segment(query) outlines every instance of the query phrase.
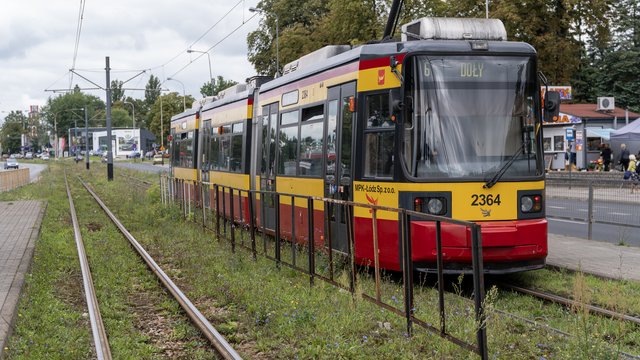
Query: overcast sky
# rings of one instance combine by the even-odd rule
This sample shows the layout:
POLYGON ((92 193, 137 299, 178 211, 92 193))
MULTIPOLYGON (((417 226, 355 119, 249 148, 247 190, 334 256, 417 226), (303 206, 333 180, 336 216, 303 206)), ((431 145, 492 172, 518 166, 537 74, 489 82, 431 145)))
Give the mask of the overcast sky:
MULTIPOLYGON (((199 89, 209 78, 207 55, 185 52, 189 48, 204 51, 214 46, 210 53, 213 76, 221 75, 239 82, 256 73, 247 59, 246 35, 258 27, 261 15, 249 12, 248 8, 256 5, 259 0, 214 0, 204 1, 182 0, 112 0, 108 1, 86 0, 78 48, 74 66, 74 52, 81 0, 2 0, 0 8, 0 120, 11 110, 28 110, 30 105, 45 105, 47 98, 58 95, 44 90, 68 89, 70 84, 69 69, 75 68, 78 73, 103 87, 105 86, 105 57, 109 56, 112 70, 111 79, 126 80, 146 69, 146 72, 125 84, 125 88, 144 88, 151 73, 164 81, 171 76, 184 84, 186 94, 201 98, 199 89), (221 21, 212 30, 205 34, 217 21, 221 21), (229 34, 245 22, 234 34, 229 34)), ((182 85, 176 81, 165 81, 162 88, 183 93, 182 85)), ((72 85, 78 84, 82 88, 96 87, 74 74, 72 85)), ((138 98, 144 98, 144 91, 125 91, 126 95, 138 98)), ((104 90, 85 91, 105 99, 104 90)))

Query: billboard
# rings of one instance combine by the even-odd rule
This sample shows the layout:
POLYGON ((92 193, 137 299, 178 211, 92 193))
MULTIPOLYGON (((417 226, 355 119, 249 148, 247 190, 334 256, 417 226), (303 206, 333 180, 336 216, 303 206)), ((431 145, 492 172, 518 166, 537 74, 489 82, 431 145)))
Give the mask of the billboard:
MULTIPOLYGON (((561 101, 562 100, 571 100, 572 98, 572 87, 570 86, 548 86, 548 90, 551 91, 555 91, 559 92, 561 101)), ((547 87, 543 86, 541 86, 541 93, 542 99, 544 99, 544 95, 546 91, 547 87)))

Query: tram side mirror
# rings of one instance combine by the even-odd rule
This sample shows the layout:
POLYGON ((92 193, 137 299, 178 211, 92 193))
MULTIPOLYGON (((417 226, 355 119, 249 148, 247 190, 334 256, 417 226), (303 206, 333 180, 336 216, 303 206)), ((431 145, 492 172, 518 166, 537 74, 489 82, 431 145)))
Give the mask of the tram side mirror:
POLYGON ((395 88, 390 90, 389 95, 389 114, 395 119, 400 113, 404 107, 404 103, 402 99, 401 88, 395 88))
POLYGON ((552 122, 556 122, 559 116, 560 102, 560 93, 557 91, 545 91, 544 108, 544 121, 549 123, 552 122))

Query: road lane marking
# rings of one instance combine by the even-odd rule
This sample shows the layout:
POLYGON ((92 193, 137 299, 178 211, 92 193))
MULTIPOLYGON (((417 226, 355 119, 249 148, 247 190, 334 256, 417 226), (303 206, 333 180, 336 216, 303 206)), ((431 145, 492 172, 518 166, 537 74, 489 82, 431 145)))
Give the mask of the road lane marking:
POLYGON ((586 222, 582 221, 567 220, 563 219, 549 218, 546 219, 549 221, 553 221, 562 222, 578 224, 586 224, 586 222))

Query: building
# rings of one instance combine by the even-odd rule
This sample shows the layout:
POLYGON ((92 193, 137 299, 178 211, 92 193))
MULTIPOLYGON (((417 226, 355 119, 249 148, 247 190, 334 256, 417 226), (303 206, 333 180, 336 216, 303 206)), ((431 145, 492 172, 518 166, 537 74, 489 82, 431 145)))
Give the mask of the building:
MULTIPOLYGON (((143 153, 152 149, 155 142, 155 136, 149 131, 145 129, 133 128, 114 128, 112 131, 112 148, 114 157, 125 157, 136 151, 143 153)), ((80 128, 73 128, 69 129, 69 137, 70 141, 69 146, 70 153, 74 153, 75 150, 84 151, 88 148, 91 152, 99 149, 103 151, 107 151, 107 133, 106 128, 88 128, 88 146, 85 146, 85 127, 80 128)))
MULTIPOLYGON (((601 143, 609 143, 609 133, 624 126, 640 117, 640 114, 624 110, 618 107, 613 107, 609 110, 598 110, 598 104, 561 104, 559 120, 551 123, 544 123, 543 130, 543 145, 545 156, 545 163, 548 170, 565 169, 565 151, 573 145, 576 151, 577 168, 585 170, 590 162, 598 159, 601 143), (572 134, 574 140, 570 140, 572 134)), ((612 148, 614 152, 614 159, 620 149, 612 148)))

